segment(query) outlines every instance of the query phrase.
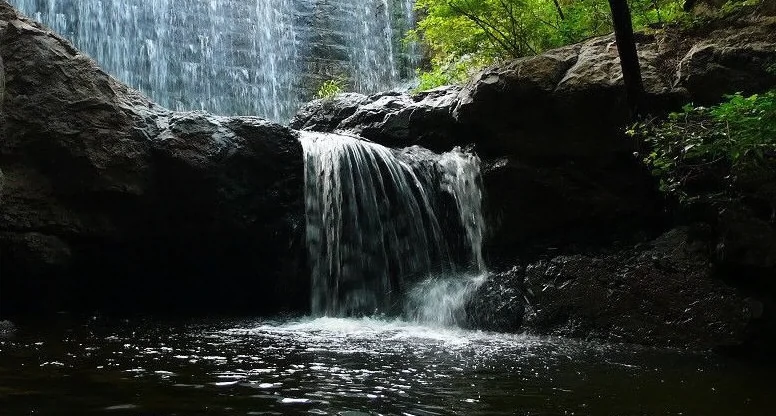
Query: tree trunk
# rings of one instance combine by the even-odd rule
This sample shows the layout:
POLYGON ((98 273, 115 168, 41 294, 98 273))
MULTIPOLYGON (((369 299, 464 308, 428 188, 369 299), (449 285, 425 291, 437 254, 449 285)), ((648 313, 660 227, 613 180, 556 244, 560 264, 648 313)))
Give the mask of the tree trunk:
POLYGON ((561 7, 558 0, 553 0, 553 2, 556 8, 556 10, 561 20, 565 20, 565 16, 561 7))
POLYGON ((632 23, 631 16, 627 0, 609 0, 615 32, 617 47, 621 63, 626 92, 626 98, 630 111, 631 118, 637 117, 643 109, 644 89, 636 46, 632 23))

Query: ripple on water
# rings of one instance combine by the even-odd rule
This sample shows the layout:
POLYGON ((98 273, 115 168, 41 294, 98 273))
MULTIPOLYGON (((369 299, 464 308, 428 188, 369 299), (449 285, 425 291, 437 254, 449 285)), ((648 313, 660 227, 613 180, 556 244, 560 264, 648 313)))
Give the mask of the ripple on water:
POLYGON ((8 392, 0 388, 0 400, 9 414, 77 413, 87 407, 113 414, 142 411, 151 414, 199 414, 205 407, 215 415, 278 414, 443 414, 490 415, 522 413, 619 415, 623 414, 714 415, 765 414, 776 405, 769 387, 769 370, 737 366, 713 356, 538 337, 423 326, 398 320, 318 318, 281 322, 264 321, 178 325, 152 323, 112 325, 80 331, 39 333, 26 339, 23 334, 0 345, 0 385, 13 386, 8 392))

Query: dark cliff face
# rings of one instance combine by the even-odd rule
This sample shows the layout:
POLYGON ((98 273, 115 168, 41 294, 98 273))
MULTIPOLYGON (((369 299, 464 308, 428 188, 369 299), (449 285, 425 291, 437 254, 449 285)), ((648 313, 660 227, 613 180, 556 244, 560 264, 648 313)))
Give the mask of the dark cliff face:
POLYGON ((276 311, 284 308, 305 309, 307 302, 304 265, 302 189, 302 150, 294 131, 253 117, 217 117, 200 113, 173 113, 159 107, 97 68, 95 63, 56 35, 19 16, 4 2, 0 2, 0 47, 6 83, 2 103, 0 138, 0 169, 2 173, 0 216, 0 305, 3 313, 52 311, 62 309, 140 311, 276 311))

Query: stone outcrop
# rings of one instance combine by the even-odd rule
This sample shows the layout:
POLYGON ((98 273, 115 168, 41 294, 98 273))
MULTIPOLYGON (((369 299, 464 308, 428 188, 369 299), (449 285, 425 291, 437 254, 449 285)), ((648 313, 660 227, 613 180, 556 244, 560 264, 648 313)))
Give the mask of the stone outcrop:
POLYGON ((739 344, 746 338, 749 325, 759 316, 761 306, 758 301, 744 297, 740 292, 726 285, 714 275, 714 268, 708 257, 708 241, 693 235, 688 228, 677 228, 649 242, 607 253, 561 256, 528 265, 525 271, 525 285, 529 306, 523 326, 531 331, 574 337, 604 339, 611 341, 658 345, 687 346, 709 348, 739 344))
POLYGON ((763 334, 758 332, 766 305, 758 298, 726 284, 719 276, 720 271, 709 253, 714 249, 708 225, 675 228, 652 240, 589 251, 583 254, 556 255, 514 267, 508 271, 491 275, 486 283, 480 286, 466 308, 473 327, 500 331, 524 331, 533 333, 617 342, 697 348, 713 348, 736 347, 763 334))
POLYGON ((0 3, 0 53, 5 81, 0 126, 0 195, 0 305, 5 313, 70 309, 190 311, 225 310, 275 311, 285 308, 303 309, 307 302, 307 274, 303 268, 302 150, 294 130, 251 117, 218 117, 200 113, 174 113, 158 106, 97 68, 95 62, 40 25, 20 16, 4 1, 0 3))

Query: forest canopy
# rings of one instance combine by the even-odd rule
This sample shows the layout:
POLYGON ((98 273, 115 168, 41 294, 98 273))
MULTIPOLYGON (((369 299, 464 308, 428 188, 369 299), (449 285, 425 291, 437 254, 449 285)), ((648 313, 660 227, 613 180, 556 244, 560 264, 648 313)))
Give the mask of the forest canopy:
MULTIPOLYGON (((470 76, 472 71, 502 59, 516 58, 540 53, 549 49, 578 42, 590 37, 612 32, 612 18, 607 0, 417 0, 416 6, 420 17, 417 29, 409 34, 409 40, 421 41, 426 45, 429 64, 420 74, 420 89, 426 89, 445 84, 461 82, 470 76)), ((633 23, 636 30, 677 20, 683 13, 684 0, 629 0, 633 23)))

